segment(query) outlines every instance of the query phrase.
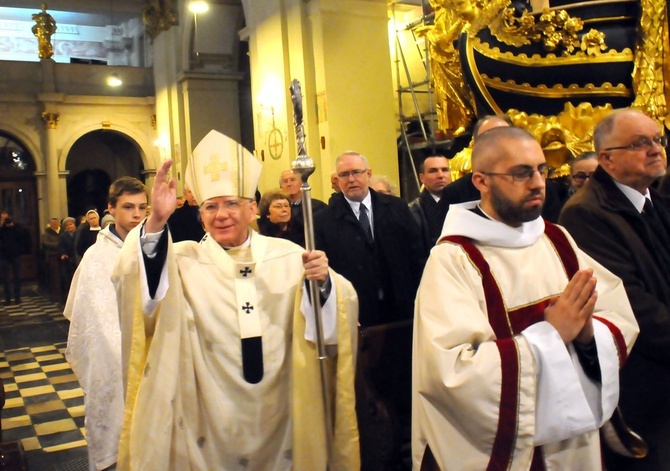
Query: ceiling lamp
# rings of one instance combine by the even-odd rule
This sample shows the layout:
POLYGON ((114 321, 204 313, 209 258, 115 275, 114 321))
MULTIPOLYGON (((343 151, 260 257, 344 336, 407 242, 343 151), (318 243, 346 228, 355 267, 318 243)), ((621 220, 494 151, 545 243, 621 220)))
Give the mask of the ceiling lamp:
POLYGON ((107 79, 107 85, 111 87, 117 87, 122 86, 123 82, 120 78, 117 73, 112 73, 107 79))
POLYGON ((190 2, 188 7, 190 12, 195 13, 204 13, 208 11, 209 10, 209 6, 207 2, 203 0, 195 0, 190 2))

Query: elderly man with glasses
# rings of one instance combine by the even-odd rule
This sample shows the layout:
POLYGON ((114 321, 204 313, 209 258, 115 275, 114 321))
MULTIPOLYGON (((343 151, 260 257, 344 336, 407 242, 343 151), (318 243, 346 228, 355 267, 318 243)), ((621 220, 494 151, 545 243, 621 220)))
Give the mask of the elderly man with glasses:
POLYGON ((263 236, 248 228, 256 214, 255 192, 262 164, 237 142, 212 130, 192 152, 185 172, 186 181, 199 205, 206 236, 200 241, 171 242, 166 222, 176 207, 176 182, 168 178, 171 161, 166 161, 157 172, 151 198, 153 213, 127 237, 113 276, 120 296, 123 367, 127 385, 125 422, 119 448, 119 469, 191 470, 200 469, 234 470, 359 469, 359 448, 353 394, 356 335, 356 297, 352 285, 330 269, 324 252, 305 250, 286 240, 263 236), (321 372, 316 350, 316 326, 310 302, 323 302, 323 337, 330 353, 321 372), (307 294, 305 279, 318 282, 321 300, 313 300, 307 294), (329 406, 330 416, 335 418, 331 442, 327 442, 324 406, 329 406), (332 404, 323 404, 320 377, 331 392, 332 404))
POLYGON ((328 207, 315 215, 315 235, 317 247, 326 253, 331 267, 351 281, 358 294, 360 307, 359 322, 364 327, 412 318, 414 298, 426 257, 426 252, 419 230, 411 214, 407 203, 399 198, 379 193, 369 187, 372 173, 365 156, 356 152, 347 152, 336 158, 336 171, 342 192, 332 197, 328 207))
POLYGON ((622 279, 640 328, 639 338, 621 374, 621 409, 630 426, 648 442, 650 450, 646 459, 634 460, 613 455, 606 457, 607 470, 647 470, 668 469, 670 459, 670 335, 670 210, 651 185, 666 172, 667 162, 664 146, 668 143, 659 124, 639 111, 623 108, 610 114, 597 125, 594 131, 594 142, 599 164, 586 188, 568 201, 560 217, 560 223, 566 227, 582 249, 622 279))

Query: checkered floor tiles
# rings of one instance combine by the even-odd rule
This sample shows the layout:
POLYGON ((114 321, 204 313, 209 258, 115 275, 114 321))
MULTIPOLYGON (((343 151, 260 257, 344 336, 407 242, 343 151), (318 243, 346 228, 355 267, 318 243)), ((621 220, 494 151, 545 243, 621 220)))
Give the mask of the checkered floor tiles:
POLYGON ((33 290, 29 290, 28 295, 23 296, 21 304, 18 305, 14 304, 7 306, 0 303, 0 328, 8 328, 25 325, 40 324, 47 322, 67 323, 67 321, 62 315, 63 309, 62 305, 50 301, 33 290))
POLYGON ((6 402, 2 414, 3 441, 21 440, 29 460, 39 452, 50 453, 86 446, 84 431, 84 416, 83 393, 63 354, 65 343, 55 345, 11 350, 0 354, 0 376, 4 383, 6 394, 6 402))
POLYGON ((26 452, 29 469, 33 471, 88 470, 84 422, 83 392, 63 355, 66 345, 68 322, 62 315, 62 307, 41 296, 34 290, 27 290, 20 305, 0 306, 0 342, 5 350, 0 353, 0 372, 6 395, 6 402, 2 412, 2 441, 20 440, 26 452))

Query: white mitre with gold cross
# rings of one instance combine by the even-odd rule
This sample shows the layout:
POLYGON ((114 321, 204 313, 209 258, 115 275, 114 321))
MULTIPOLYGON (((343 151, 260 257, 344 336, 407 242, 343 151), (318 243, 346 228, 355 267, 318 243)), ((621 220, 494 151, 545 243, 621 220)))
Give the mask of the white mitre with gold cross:
POLYGON ((238 142, 219 132, 211 130, 200 142, 191 154, 187 165, 185 178, 186 184, 193 193, 198 205, 208 199, 221 196, 237 196, 254 199, 258 181, 262 168, 261 162, 238 142))

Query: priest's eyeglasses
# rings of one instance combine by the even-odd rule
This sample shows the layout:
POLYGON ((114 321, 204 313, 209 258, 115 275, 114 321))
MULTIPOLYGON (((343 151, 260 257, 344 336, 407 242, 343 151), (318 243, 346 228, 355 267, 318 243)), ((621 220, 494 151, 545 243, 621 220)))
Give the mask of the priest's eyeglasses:
POLYGON ((666 135, 662 136, 656 136, 651 138, 647 137, 643 137, 636 141, 628 145, 624 146, 620 146, 605 148, 604 151, 619 150, 626 150, 637 151, 644 150, 646 151, 652 148, 655 143, 665 148, 668 143, 668 139, 666 135))
POLYGON ((224 201, 220 203, 212 202, 205 202, 203 206, 203 210, 205 214, 212 215, 217 215, 222 208, 227 214, 235 213, 239 213, 239 212, 245 204, 251 203, 251 200, 244 199, 240 198, 241 199, 236 199, 224 201))
POLYGON ((537 171, 543 179, 549 178, 553 173, 554 169, 546 165, 540 165, 538 168, 528 167, 521 168, 512 172, 507 173, 485 172, 480 173, 490 176, 498 176, 511 177, 512 181, 518 183, 525 183, 531 180, 537 171))

